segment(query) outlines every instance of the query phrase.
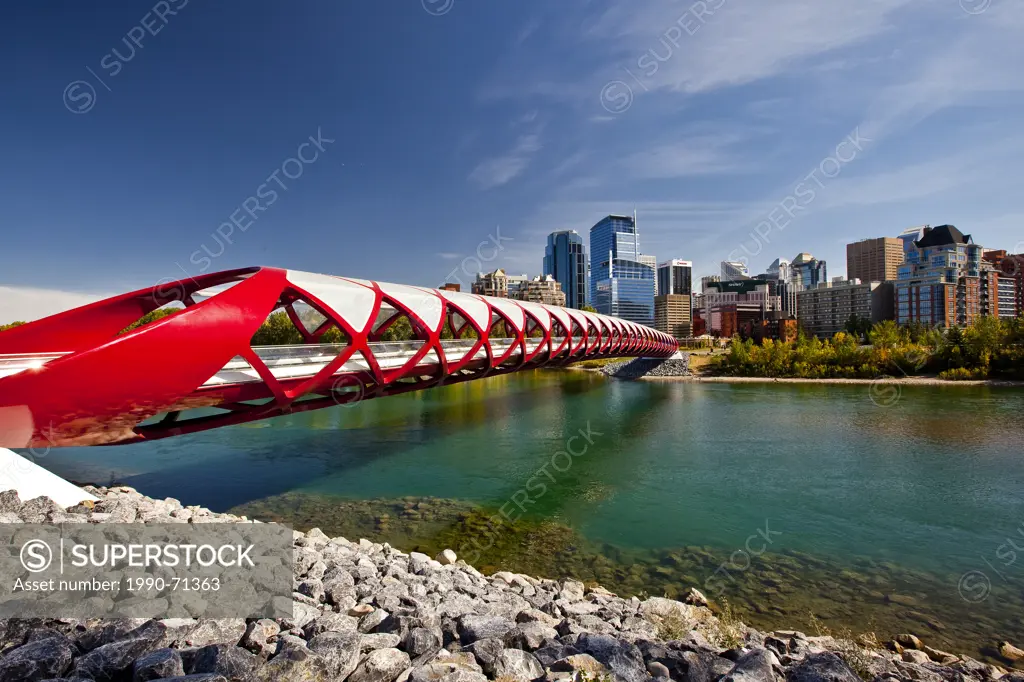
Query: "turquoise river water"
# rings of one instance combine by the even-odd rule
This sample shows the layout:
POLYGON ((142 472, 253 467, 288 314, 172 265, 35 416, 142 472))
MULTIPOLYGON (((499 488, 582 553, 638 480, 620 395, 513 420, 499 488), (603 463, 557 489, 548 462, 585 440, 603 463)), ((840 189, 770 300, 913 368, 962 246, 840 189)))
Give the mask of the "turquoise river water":
POLYGON ((625 594, 674 595, 694 585, 758 626, 877 633, 880 638, 911 631, 936 646, 987 658, 1000 638, 1024 645, 1024 390, 956 386, 906 387, 877 406, 867 386, 624 382, 580 371, 539 371, 512 375, 145 444, 54 450, 37 461, 61 476, 77 481, 125 483, 143 493, 328 531, 432 551, 448 546, 486 570, 506 568, 547 576, 573 575, 625 594))

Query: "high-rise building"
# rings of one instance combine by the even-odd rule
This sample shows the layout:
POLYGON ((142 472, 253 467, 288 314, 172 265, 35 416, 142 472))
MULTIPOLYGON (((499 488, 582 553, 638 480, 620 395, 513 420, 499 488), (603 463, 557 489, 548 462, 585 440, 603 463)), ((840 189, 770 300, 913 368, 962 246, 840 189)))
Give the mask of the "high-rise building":
POLYGON ((816 288, 803 290, 798 293, 799 322, 807 333, 822 338, 830 338, 839 331, 843 331, 852 317, 874 323, 894 318, 894 290, 892 282, 862 282, 858 280, 821 283, 816 288))
MULTIPOLYGON (((656 256, 651 255, 640 254, 638 260, 641 263, 651 268, 656 274, 657 268, 656 256)), ((656 297, 659 293, 657 277, 655 275, 655 286, 654 291, 656 297)))
POLYGON ((721 261, 721 275, 722 281, 739 281, 749 279, 749 273, 745 263, 738 261, 721 261))
POLYGON ((891 281, 896 279, 899 266, 903 261, 903 242, 900 238, 892 237, 881 237, 870 239, 865 239, 847 245, 847 280, 859 279, 864 282, 881 281, 891 281))
POLYGON ((816 288, 819 283, 828 282, 826 261, 816 259, 809 253, 804 252, 797 255, 790 264, 790 282, 796 285, 797 290, 816 288))
POLYGON ((654 328, 677 338, 689 338, 692 334, 692 300, 690 294, 665 294, 654 297, 654 328))
POLYGON ((549 275, 534 277, 520 287, 515 298, 519 300, 565 307, 566 303, 566 296, 562 290, 559 282, 549 275))
POLYGON ((654 307, 654 270, 638 261, 640 256, 635 216, 609 215, 596 224, 590 229, 590 279, 591 304, 599 313, 620 317, 640 324, 653 325, 654 307))
POLYGON ((1013 318, 1024 313, 1024 255, 1010 255, 1004 250, 986 250, 983 254, 983 260, 992 264, 997 272, 998 302, 998 316, 1002 318, 1013 318))
POLYGON ((792 267, 790 261, 784 258, 777 258, 767 269, 763 275, 758 275, 755 279, 766 281, 770 284, 769 293, 780 298, 781 310, 791 316, 796 317, 798 303, 796 294, 799 287, 794 281, 792 267))
POLYGON ((692 291, 692 262, 676 259, 672 259, 657 266, 656 290, 659 296, 664 295, 690 295, 692 291))
MULTIPOLYGON (((934 228, 927 226, 921 229, 920 239, 904 239, 904 263, 899 267, 896 285, 896 319, 899 324, 916 322, 947 327, 969 325, 980 315, 998 314, 998 310, 982 308, 982 247, 974 243, 970 235, 965 235, 953 225, 942 225, 934 228)), ((987 289, 997 290, 999 281, 995 272, 985 273, 987 289)))
POLYGON ((552 233, 548 236, 543 263, 543 275, 553 277, 560 285, 566 299, 566 306, 581 309, 588 302, 587 265, 586 253, 582 237, 574 229, 552 233))

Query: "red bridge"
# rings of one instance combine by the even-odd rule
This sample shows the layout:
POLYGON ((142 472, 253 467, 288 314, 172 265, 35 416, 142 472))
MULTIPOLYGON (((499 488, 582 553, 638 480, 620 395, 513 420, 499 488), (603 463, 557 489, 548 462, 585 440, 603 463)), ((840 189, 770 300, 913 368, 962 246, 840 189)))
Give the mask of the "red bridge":
POLYGON ((550 305, 264 267, 256 267, 206 275, 132 292, 0 332, 0 447, 38 447, 124 443, 155 439, 538 367, 564 365, 584 359, 624 356, 669 357, 679 348, 674 338, 653 329, 617 318, 550 305), (299 345, 254 346, 251 339, 274 311, 284 311, 305 342, 299 345), (183 308, 129 332, 123 331, 145 315, 177 301, 183 308), (383 341, 389 329, 404 318, 414 338, 398 342, 383 341))

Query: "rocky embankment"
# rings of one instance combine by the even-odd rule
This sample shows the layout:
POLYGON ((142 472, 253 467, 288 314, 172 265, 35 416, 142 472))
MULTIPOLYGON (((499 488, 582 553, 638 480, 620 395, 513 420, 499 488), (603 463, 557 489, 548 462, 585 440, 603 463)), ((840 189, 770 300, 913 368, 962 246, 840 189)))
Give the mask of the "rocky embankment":
MULTIPOLYGON (((759 632, 712 610, 700 593, 692 589, 685 600, 621 598, 599 587, 505 572, 485 576, 447 549, 434 558, 363 540, 355 542, 313 530, 294 533, 294 613, 287 619, 147 619, 79 620, 14 619, 0 622, 0 682, 59 679, 104 682, 168 679, 198 682, 282 680, 372 682, 531 682, 641 682, 672 679, 694 682, 854 682, 860 680, 934 682, 1024 681, 1023 675, 930 648, 911 635, 901 636, 885 650, 831 637, 812 637, 796 631, 759 632)), ((22 503, 13 493, 0 493, 0 523, 121 522, 165 523, 246 522, 245 518, 145 497, 130 488, 87 488, 102 499, 65 510, 44 497, 22 503)))
POLYGON ((607 365, 601 369, 602 373, 616 378, 635 379, 646 377, 679 377, 692 376, 689 367, 689 354, 683 354, 681 359, 672 359, 666 360, 658 359, 640 358, 607 365))

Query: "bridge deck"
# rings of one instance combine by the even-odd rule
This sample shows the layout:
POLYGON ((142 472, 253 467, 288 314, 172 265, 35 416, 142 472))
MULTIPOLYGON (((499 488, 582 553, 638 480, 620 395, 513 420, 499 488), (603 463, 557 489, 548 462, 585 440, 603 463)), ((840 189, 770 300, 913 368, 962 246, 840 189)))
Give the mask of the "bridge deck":
MULTIPOLYGON (((314 376, 346 348, 345 344, 310 344, 306 345, 260 346, 253 349, 275 377, 284 380, 314 376)), ((368 344, 382 370, 396 369, 405 365, 422 347, 423 341, 381 342, 368 344)), ((0 378, 41 367, 68 354, 63 352, 32 354, 0 355, 0 378)), ((240 356, 230 361, 225 367, 204 383, 204 387, 263 381, 255 370, 240 356)), ((473 339, 450 339, 440 341, 446 362, 453 363, 463 360, 476 343, 473 339)), ((336 374, 343 374, 370 371, 369 364, 361 354, 357 353, 337 370, 336 374)), ((493 353, 498 356, 504 354, 512 344, 512 339, 493 338, 490 342, 493 353)), ((437 365, 437 358, 429 352, 417 366, 424 368, 437 365)), ((541 343, 540 339, 527 338, 526 342, 527 352, 532 353, 541 343)), ((471 360, 485 360, 487 355, 485 348, 480 347, 471 360)), ((556 337, 551 340, 556 348, 564 341, 564 337, 556 337)), ((517 347, 511 354, 511 359, 518 359, 522 351, 517 347)))

